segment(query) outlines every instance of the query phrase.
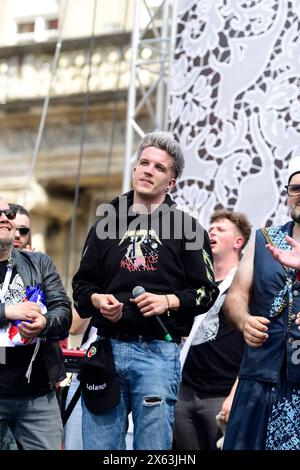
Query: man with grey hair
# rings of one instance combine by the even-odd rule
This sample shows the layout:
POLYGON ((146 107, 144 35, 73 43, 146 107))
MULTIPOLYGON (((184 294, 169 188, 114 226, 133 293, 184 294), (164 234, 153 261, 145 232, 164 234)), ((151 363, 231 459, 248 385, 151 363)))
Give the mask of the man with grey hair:
POLYGON ((125 439, 128 423, 128 414, 132 411, 134 426, 133 449, 171 449, 172 443, 174 411, 180 380, 179 343, 181 336, 188 335, 195 316, 205 312, 211 307, 219 291, 214 280, 208 235, 192 217, 186 215, 194 231, 187 233, 182 229, 185 219, 182 212, 178 210, 168 193, 175 186, 177 178, 181 176, 184 164, 181 148, 170 133, 156 132, 145 135, 137 151, 137 161, 133 171, 133 191, 113 200, 114 217, 109 230, 103 221, 103 217, 91 228, 84 249, 79 269, 73 280, 75 307, 82 318, 92 316, 93 325, 97 327, 100 334, 110 340, 120 387, 120 402, 97 414, 83 399, 83 443, 85 449, 125 449, 125 439), (201 243, 193 243, 196 236, 200 236, 201 243))
POLYGON ((62 424, 55 389, 56 383, 65 377, 60 348, 57 340, 60 335, 69 329, 71 322, 71 313, 70 302, 66 295, 59 277, 49 257, 42 253, 14 249, 16 226, 15 221, 16 211, 9 206, 4 199, 0 199, 0 349, 1 353, 0 370, 0 439, 5 434, 6 428, 10 428, 20 448, 26 450, 60 450, 62 442, 62 424), (44 296, 43 303, 32 297, 39 291, 40 299, 44 296))
POLYGON ((171 165, 176 179, 177 178, 181 177, 184 167, 184 159, 182 151, 178 143, 174 139, 171 133, 165 132, 154 132, 145 135, 140 144, 137 150, 136 155, 137 162, 141 156, 143 151, 148 147, 154 147, 166 151, 172 158, 172 163, 171 165))

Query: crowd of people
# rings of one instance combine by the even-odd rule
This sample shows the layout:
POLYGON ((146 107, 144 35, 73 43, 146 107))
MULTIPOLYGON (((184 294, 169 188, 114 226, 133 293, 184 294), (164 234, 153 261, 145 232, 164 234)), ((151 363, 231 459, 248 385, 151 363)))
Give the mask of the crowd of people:
POLYGON ((30 214, 22 206, 0 199, 0 445, 1 449, 88 450, 214 450, 221 448, 228 450, 279 450, 300 449, 300 380, 297 348, 300 338, 300 276, 300 156, 290 160, 287 193, 291 220, 283 226, 258 229, 250 242, 251 225, 245 214, 223 209, 212 213, 208 232, 192 217, 178 208, 169 194, 183 172, 184 160, 180 146, 170 133, 154 132, 146 135, 139 144, 132 180, 132 190, 114 199, 103 211, 88 233, 79 267, 72 281, 74 309, 51 259, 32 247, 30 214), (81 395, 64 427, 56 389, 66 376, 60 342, 68 333, 84 335, 81 348, 87 352, 79 376, 74 375, 67 402, 79 391, 81 395), (128 439, 128 421, 133 421, 133 437, 128 439))

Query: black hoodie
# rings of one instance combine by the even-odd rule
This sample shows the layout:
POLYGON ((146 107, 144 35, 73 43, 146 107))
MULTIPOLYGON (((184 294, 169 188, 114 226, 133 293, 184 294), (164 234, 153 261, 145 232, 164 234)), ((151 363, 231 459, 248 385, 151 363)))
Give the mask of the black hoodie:
POLYGON ((119 333, 148 335, 161 339, 161 331, 153 317, 144 318, 137 306, 129 301, 132 296, 132 291, 135 286, 141 286, 148 292, 159 294, 174 294, 180 299, 180 309, 160 316, 172 337, 188 336, 195 316, 206 312, 213 304, 218 294, 218 289, 214 280, 210 242, 206 231, 190 216, 177 209, 171 198, 167 195, 164 203, 150 215, 140 215, 132 212, 133 194, 132 191, 112 201, 111 205, 99 206, 107 208, 109 215, 104 215, 92 226, 86 241, 79 269, 73 279, 75 307, 82 318, 93 316, 93 324, 99 328, 99 332, 107 336, 119 333), (108 320, 92 305, 91 298, 92 293, 113 294, 119 301, 124 303, 123 314, 120 320, 114 323, 108 320))

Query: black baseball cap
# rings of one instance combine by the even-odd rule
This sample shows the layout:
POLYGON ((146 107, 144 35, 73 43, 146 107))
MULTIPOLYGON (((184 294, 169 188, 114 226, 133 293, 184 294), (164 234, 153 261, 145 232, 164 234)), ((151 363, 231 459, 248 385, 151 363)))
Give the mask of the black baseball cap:
POLYGON ((110 340, 109 338, 101 338, 90 345, 83 363, 80 374, 81 390, 83 399, 88 410, 95 414, 102 414, 114 408, 120 402, 120 386, 117 373, 115 369, 114 358, 110 340))

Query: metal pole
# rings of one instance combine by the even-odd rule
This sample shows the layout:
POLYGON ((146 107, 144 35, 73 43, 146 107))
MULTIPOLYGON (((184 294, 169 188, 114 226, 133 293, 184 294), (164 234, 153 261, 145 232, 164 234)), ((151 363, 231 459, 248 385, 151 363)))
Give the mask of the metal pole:
POLYGON ((62 36, 66 13, 68 6, 68 0, 66 0, 63 6, 63 13, 61 19, 61 25, 59 29, 59 33, 56 45, 55 53, 52 61, 51 72, 48 87, 43 106, 43 108, 36 140, 31 162, 29 170, 26 184, 24 188, 23 197, 23 205, 26 206, 27 194, 32 180, 34 175, 38 154, 44 131, 48 110, 50 97, 52 88, 52 84, 55 76, 62 43, 62 36))
POLYGON ((167 66, 166 61, 167 40, 168 20, 168 15, 169 1, 165 0, 162 6, 163 12, 162 16, 163 20, 162 22, 161 37, 161 46, 160 55, 161 65, 159 77, 159 81, 157 89, 156 108, 156 126, 158 130, 165 130, 163 126, 165 121, 166 107, 165 96, 166 86, 164 78, 165 78, 165 71, 167 66))
POLYGON ((170 82, 172 75, 172 70, 174 59, 176 42, 177 24, 178 0, 169 0, 172 4, 171 29, 169 43, 169 63, 168 78, 166 86, 166 94, 165 98, 166 110, 164 117, 165 121, 163 124, 163 127, 166 131, 168 128, 168 112, 170 104, 170 82))
POLYGON ((140 12, 141 7, 140 0, 135 0, 134 5, 134 21, 132 33, 132 51, 131 64, 130 77, 131 77, 128 95, 127 108, 126 142, 125 159, 124 174, 123 178, 122 193, 128 192, 130 188, 131 170, 132 146, 133 140, 133 132, 132 121, 134 120, 136 99, 136 65, 138 49, 139 30, 140 12))

